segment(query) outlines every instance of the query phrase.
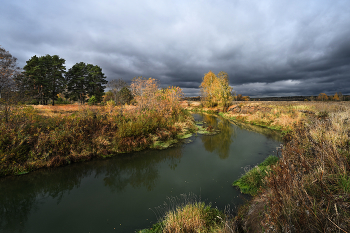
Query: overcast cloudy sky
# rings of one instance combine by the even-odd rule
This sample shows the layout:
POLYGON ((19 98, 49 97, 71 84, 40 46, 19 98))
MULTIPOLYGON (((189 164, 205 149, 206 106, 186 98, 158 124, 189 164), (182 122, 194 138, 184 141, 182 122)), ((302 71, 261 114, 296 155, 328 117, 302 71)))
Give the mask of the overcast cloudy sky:
POLYGON ((101 66, 108 80, 120 78, 128 81, 137 76, 158 78, 163 86, 173 85, 180 86, 189 97, 199 95, 199 86, 205 73, 211 70, 216 73, 223 70, 228 73, 231 85, 237 93, 252 96, 316 95, 322 92, 330 94, 340 91, 344 94, 350 94, 350 0, 342 0, 192 0, 160 1, 153 0, 63 0, 57 1, 39 0, 3 0, 0 6, 0 45, 18 59, 19 66, 23 67, 26 61, 35 55, 39 56, 56 54, 65 59, 67 70, 79 61, 101 66))

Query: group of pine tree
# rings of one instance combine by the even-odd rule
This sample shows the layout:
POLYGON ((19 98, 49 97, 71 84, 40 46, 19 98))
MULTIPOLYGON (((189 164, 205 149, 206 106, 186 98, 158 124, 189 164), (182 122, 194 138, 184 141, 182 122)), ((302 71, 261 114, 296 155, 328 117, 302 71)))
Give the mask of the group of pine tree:
POLYGON ((99 66, 90 64, 86 64, 83 62, 77 63, 66 72, 65 59, 61 58, 57 55, 46 55, 40 57, 34 56, 28 60, 23 68, 24 72, 16 78, 17 83, 20 83, 20 87, 26 94, 35 98, 40 104, 47 104, 50 99, 53 105, 59 96, 59 94, 64 94, 65 98, 83 103, 90 97, 94 96, 97 101, 101 101, 104 94, 105 85, 107 82, 106 77, 99 66))

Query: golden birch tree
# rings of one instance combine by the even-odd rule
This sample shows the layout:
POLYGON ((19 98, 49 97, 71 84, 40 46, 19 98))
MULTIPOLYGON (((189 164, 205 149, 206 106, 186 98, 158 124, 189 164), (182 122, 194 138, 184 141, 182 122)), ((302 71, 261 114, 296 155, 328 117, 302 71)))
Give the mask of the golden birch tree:
POLYGON ((232 87, 229 86, 229 78, 227 73, 223 71, 219 72, 217 76, 211 71, 210 71, 203 77, 203 81, 200 86, 201 90, 201 93, 203 100, 205 106, 212 107, 218 104, 219 104, 225 109, 230 104, 233 99, 232 94, 232 87))
POLYGON ((218 84, 216 88, 217 97, 221 104, 221 105, 224 109, 225 110, 232 101, 233 99, 231 92, 232 94, 232 87, 229 86, 229 78, 227 73, 222 71, 218 73, 217 78, 218 84))
POLYGON ((203 80, 200 86, 201 94, 201 95, 203 99, 204 105, 208 107, 213 107, 216 103, 217 105, 216 89, 218 86, 218 79, 215 74, 211 71, 209 71, 203 78, 203 80))

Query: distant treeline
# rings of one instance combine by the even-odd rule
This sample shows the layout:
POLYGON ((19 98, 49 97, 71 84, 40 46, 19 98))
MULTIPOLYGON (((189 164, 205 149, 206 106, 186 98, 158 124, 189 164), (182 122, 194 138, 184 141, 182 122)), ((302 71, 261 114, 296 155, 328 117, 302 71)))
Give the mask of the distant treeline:
MULTIPOLYGON (((307 101, 314 101, 318 100, 318 96, 287 96, 283 97, 260 97, 250 98, 250 101, 307 101)), ((183 100, 190 101, 200 101, 202 97, 198 96, 196 97, 184 97, 183 100)), ((350 101, 350 95, 344 95, 343 97, 343 101, 350 101)))

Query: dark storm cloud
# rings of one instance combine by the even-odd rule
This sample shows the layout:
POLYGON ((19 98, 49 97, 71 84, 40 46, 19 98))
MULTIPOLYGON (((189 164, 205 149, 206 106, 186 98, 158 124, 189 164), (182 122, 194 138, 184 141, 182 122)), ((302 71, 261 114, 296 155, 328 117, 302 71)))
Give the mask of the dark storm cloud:
POLYGON ((159 78, 162 86, 174 85, 182 87, 185 93, 191 97, 199 94, 199 86, 205 73, 211 70, 216 73, 226 71, 230 78, 230 83, 236 92, 246 95, 257 96, 315 95, 321 92, 332 94, 340 90, 343 94, 350 94, 350 7, 350 2, 338 0, 334 1, 319 0, 301 1, 246 0, 194 1, 176 1, 136 0, 130 1, 94 0, 76 1, 13 0, 3 2, 0 11, 0 45, 17 58, 20 66, 24 66, 26 60, 35 55, 56 54, 66 59, 67 69, 78 62, 92 63, 101 66, 108 79, 122 78, 129 81, 136 76, 159 78))

